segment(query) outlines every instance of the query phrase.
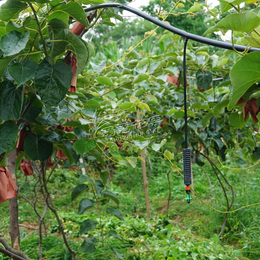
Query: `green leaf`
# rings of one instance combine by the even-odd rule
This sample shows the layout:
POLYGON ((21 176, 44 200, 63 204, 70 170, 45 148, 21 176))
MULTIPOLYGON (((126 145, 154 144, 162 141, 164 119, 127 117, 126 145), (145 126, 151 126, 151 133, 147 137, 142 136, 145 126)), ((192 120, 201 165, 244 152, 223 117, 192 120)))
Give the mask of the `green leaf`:
POLYGON ((32 133, 28 133, 24 141, 24 150, 27 156, 32 160, 38 160, 42 161, 46 160, 51 156, 53 148, 53 143, 52 143, 41 138, 32 133))
POLYGON ((100 174, 100 176, 104 185, 106 185, 109 179, 110 173, 106 170, 102 170, 100 174))
POLYGON ((23 63, 15 63, 11 65, 8 67, 8 71, 12 78, 17 82, 18 86, 24 83, 33 78, 38 65, 37 64, 35 61, 29 60, 30 61, 26 61, 23 63))
POLYGON ((110 231, 106 232, 115 238, 119 239, 121 242, 123 240, 117 233, 115 230, 108 230, 110 231))
POLYGON ((148 95, 146 96, 149 101, 158 103, 158 102, 157 98, 153 95, 148 95))
POLYGON ((212 80, 212 73, 207 71, 205 72, 204 72, 200 70, 198 70, 196 74, 197 84, 200 88, 206 90, 210 88, 210 84, 212 80))
POLYGON ((70 16, 66 13, 62 11, 57 10, 53 12, 48 16, 48 21, 50 21, 54 19, 58 19, 62 21, 66 24, 68 24, 69 20, 69 18, 70 16))
POLYGON ((210 118, 214 116, 214 113, 210 112, 211 113, 206 113, 208 114, 204 115, 201 121, 203 127, 205 128, 207 125, 210 118))
POLYGON ((238 61, 237 61, 233 67, 230 72, 230 78, 233 85, 233 92, 230 103, 228 105, 228 109, 230 110, 235 106, 238 101, 243 95, 254 83, 259 82, 260 78, 260 53, 258 52, 252 52, 244 56, 238 61))
POLYGON ((6 59, 0 59, 0 78, 2 77, 6 69, 10 62, 18 56, 18 54, 8 57, 4 58, 6 59))
MULTIPOLYGON (((111 246, 111 250, 116 254, 117 258, 121 259, 125 259, 123 255, 119 253, 112 247, 111 246)), ((109 230, 108 234, 110 232, 109 230)))
POLYGON ((54 12, 60 10, 67 13, 74 18, 79 22, 85 26, 86 27, 88 27, 89 26, 87 22, 87 18, 86 14, 83 9, 78 3, 74 2, 70 2, 67 4, 63 4, 59 5, 55 8, 54 12))
POLYGON ((183 118, 184 116, 184 112, 182 111, 177 111, 174 115, 175 120, 176 119, 183 118))
POLYGON ((52 42, 51 55, 51 59, 54 60, 54 58, 64 52, 65 52, 66 48, 69 43, 66 41, 64 41, 60 40, 59 33, 63 30, 68 28, 67 24, 62 21, 62 20, 54 18, 50 21, 49 22, 48 30, 50 39, 55 41, 56 42, 52 42))
POLYGON ((217 234, 214 234, 212 238, 211 239, 213 242, 218 243, 220 242, 219 238, 217 234))
POLYGON ((149 140, 145 141, 133 140, 133 143, 142 150, 143 149, 149 145, 150 141, 149 140))
POLYGON ((85 233, 94 229, 96 225, 96 222, 88 219, 86 220, 81 224, 79 234, 80 232, 80 236, 81 235, 85 233))
POLYGON ((110 142, 107 144, 110 150, 110 152, 118 153, 118 147, 114 142, 110 142))
POLYGON ((27 7, 27 4, 16 0, 8 0, 7 2, 2 5, 1 4, 0 11, 0 20, 4 21, 8 21, 9 20, 15 16, 19 14, 19 12, 27 7))
POLYGON ((74 150, 79 154, 84 154, 89 152, 92 148, 96 147, 96 141, 93 139, 83 138, 85 139, 80 139, 76 141, 73 145, 74 150))
POLYGON ((103 194, 104 197, 112 199, 118 206, 119 204, 119 200, 117 196, 113 193, 109 191, 104 191, 103 194))
POLYGON ((99 162, 102 166, 106 166, 104 165, 106 164, 102 155, 97 149, 91 149, 89 153, 95 157, 99 162))
POLYGON ((127 110, 132 108, 133 107, 134 107, 133 103, 129 102, 125 102, 121 104, 120 104, 119 108, 124 109, 122 110, 127 110))
POLYGON ((64 153, 67 158, 68 158, 69 164, 71 164, 75 162, 76 163, 77 163, 80 157, 78 154, 77 156, 77 154, 73 148, 73 144, 70 141, 64 140, 62 146, 60 148, 64 153))
POLYGON ((134 168, 136 168, 137 162, 137 158, 135 157, 130 156, 132 157, 126 157, 127 162, 134 168))
POLYGON ((202 103, 200 102, 196 102, 193 104, 192 105, 190 108, 191 109, 200 109, 202 105, 202 103))
POLYGON ((246 123, 246 121, 244 121, 243 117, 243 113, 239 114, 238 112, 234 113, 233 113, 229 115, 229 121, 231 126, 238 128, 240 128, 240 129, 244 127, 246 123))
POLYGON ((71 50, 72 53, 76 56, 77 60, 77 71, 76 75, 77 75, 83 71, 87 63, 88 59, 88 51, 85 44, 83 42, 79 37, 72 33, 67 29, 63 29, 58 35, 60 39, 68 43, 67 49, 71 50))
POLYGON ((72 75, 73 75, 71 67, 65 64, 56 64, 52 66, 45 58, 39 65, 36 71, 35 78, 35 86, 44 104, 48 107, 56 106, 65 96, 67 92, 71 85, 72 75))
POLYGON ((111 80, 110 78, 104 76, 100 76, 95 79, 97 80, 99 84, 101 84, 109 86, 114 86, 114 84, 111 80))
POLYGON ((84 105, 92 109, 100 109, 100 105, 95 99, 91 99, 84 105))
POLYGON ((50 142, 58 142, 62 141, 63 138, 60 135, 53 131, 48 131, 47 134, 43 135, 41 138, 46 140, 50 142))
POLYGON ((94 204, 93 200, 87 199, 85 198, 81 200, 79 206, 78 214, 81 215, 85 212, 84 211, 89 209, 95 206, 95 202, 94 204))
POLYGON ((14 148, 18 135, 18 128, 16 124, 13 121, 9 120, 10 121, 5 121, 4 123, 0 125, 0 154, 1 154, 10 150, 13 148, 14 148))
POLYGON ((171 115, 177 112, 177 109, 170 109, 167 113, 167 115, 171 115))
POLYGON ((86 184, 80 184, 74 188, 71 194, 71 201, 73 201, 75 199, 85 191, 89 188, 88 187, 86 184))
POLYGON ((29 31, 26 31, 24 35, 24 37, 22 33, 16 31, 12 31, 7 34, 1 37, 0 43, 0 47, 3 52, 4 52, 5 56, 11 56, 20 53, 20 51, 24 49, 25 48, 29 38, 29 31))
POLYGON ((143 110, 151 111, 149 105, 148 105, 145 103, 140 102, 140 103, 137 104, 137 108, 138 107, 143 110))
POLYGON ((89 253, 89 254, 94 252, 96 250, 95 246, 98 242, 96 238, 92 238, 92 239, 85 238, 85 239, 81 246, 80 250, 85 253, 89 253))
POLYGON ((149 76, 150 75, 145 74, 141 74, 137 76, 136 76, 133 81, 134 85, 135 84, 139 83, 145 80, 148 80, 149 76))
POLYGON ((225 100, 222 100, 217 104, 216 105, 213 110, 214 110, 215 113, 219 113, 220 111, 220 109, 224 108, 228 105, 229 101, 228 99, 223 99, 225 100))
POLYGON ((167 149, 164 153, 165 158, 168 160, 173 160, 174 159, 174 155, 170 152, 169 152, 167 149))
POLYGON ((246 32, 252 32, 253 30, 254 29, 260 25, 260 17, 256 14, 253 12, 243 12, 245 13, 241 13, 229 14, 229 15, 222 19, 216 24, 215 28, 220 28, 220 29, 237 31, 246 32))
POLYGON ((190 7, 190 9, 186 12, 196 12, 200 9, 201 5, 202 4, 198 4, 196 1, 192 7, 190 7))
POLYGON ((124 221, 124 220, 120 212, 117 210, 113 208, 107 208, 106 211, 111 214, 118 218, 119 219, 123 221, 124 221))
POLYGON ((152 144, 152 149, 157 152, 158 151, 160 150, 161 146, 160 144, 154 144, 156 143, 152 144))
POLYGON ((20 117, 24 95, 23 86, 21 86, 17 88, 14 84, 9 81, 4 81, 0 83, 0 118, 6 120, 10 119, 11 118, 16 120, 20 117))
POLYGON ((103 183, 101 183, 103 182, 99 180, 95 180, 96 190, 98 196, 101 194, 104 189, 105 188, 103 183))

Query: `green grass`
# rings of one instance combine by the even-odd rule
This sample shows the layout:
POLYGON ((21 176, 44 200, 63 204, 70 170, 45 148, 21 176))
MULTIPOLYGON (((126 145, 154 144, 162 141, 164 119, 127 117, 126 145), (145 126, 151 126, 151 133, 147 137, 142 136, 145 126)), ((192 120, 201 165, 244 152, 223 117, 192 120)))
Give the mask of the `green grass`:
MULTIPOLYGON (((105 248, 107 255, 107 259, 116 259, 116 253, 119 257, 123 255, 125 259, 166 259, 171 260, 178 259, 260 259, 259 229, 260 213, 260 207, 256 206, 245 208, 229 215, 224 234, 220 240, 217 236, 223 223, 223 214, 216 212, 206 205, 201 203, 201 200, 220 210, 225 210, 226 201, 211 169, 206 164, 204 167, 211 180, 213 189, 213 197, 212 199, 208 181, 202 168, 197 165, 193 165, 195 191, 199 193, 200 199, 194 196, 190 205, 185 202, 185 189, 182 178, 177 173, 171 172, 171 187, 172 197, 168 214, 165 211, 169 192, 166 174, 170 165, 162 161, 152 160, 153 173, 149 183, 149 191, 152 216, 151 220, 146 220, 146 213, 144 193, 141 193, 135 214, 133 211, 133 206, 142 180, 140 166, 134 168, 117 167, 109 190, 116 194, 120 201, 119 209, 125 218, 124 222, 105 212, 106 205, 102 206, 102 222, 105 240, 105 248), (116 235, 111 235, 111 231, 115 231, 116 235), (117 253, 113 252, 112 247, 117 253)), ((71 172, 57 169, 51 179, 49 185, 54 203, 57 208, 70 244, 77 252, 80 259, 104 259, 104 254, 100 236, 100 226, 98 213, 94 207, 81 215, 77 214, 79 202, 83 197, 92 198, 91 192, 81 196, 74 202, 70 202, 70 195, 73 188, 79 183, 79 172, 71 172), (80 248, 84 238, 95 238, 99 241, 96 246, 96 251, 91 254, 81 253, 80 248), (86 218, 98 222, 95 229, 81 236, 79 234, 80 225, 86 218)), ((223 169, 225 175, 234 186, 235 194, 235 202, 233 209, 259 202, 260 196, 257 192, 257 183, 260 177, 260 172, 254 169, 239 172, 223 169)), ((19 219, 21 234, 21 249, 33 259, 38 259, 38 231, 29 229, 24 226, 31 225, 37 228, 37 219, 31 206, 19 197, 19 219)), ((63 244, 56 219, 50 211, 46 214, 47 236, 43 241, 43 255, 45 259, 71 259, 71 255, 63 244)), ((8 227, 9 223, 8 208, 8 201, 0 205, 1 218, 0 223, 0 235, 8 239, 8 227)), ((22 193, 29 198, 33 199, 33 181, 22 187, 22 193)), ((42 198, 38 200, 37 206, 42 215, 43 209, 42 198)), ((24 177, 19 174, 18 183, 24 183, 24 177)), ((109 206, 115 206, 113 202, 109 202, 109 206)), ((0 259, 8 259, 0 254, 0 259)))

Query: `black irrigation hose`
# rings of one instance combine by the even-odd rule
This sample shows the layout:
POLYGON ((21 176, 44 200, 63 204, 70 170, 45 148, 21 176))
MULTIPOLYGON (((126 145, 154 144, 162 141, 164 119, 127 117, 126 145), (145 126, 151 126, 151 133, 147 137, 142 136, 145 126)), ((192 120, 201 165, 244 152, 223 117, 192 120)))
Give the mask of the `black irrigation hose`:
POLYGON ((187 113, 187 90, 186 73, 186 52, 188 40, 188 38, 185 38, 184 46, 183 57, 183 78, 184 96, 184 104, 185 122, 185 148, 188 148, 188 130, 187 113))
MULTIPOLYGON (((85 8, 84 11, 87 12, 99 9, 113 7, 122 9, 128 11, 137 15, 163 28, 171 32, 192 40, 209 45, 219 47, 225 49, 234 50, 242 52, 248 48, 247 46, 238 45, 220 41, 211 39, 201 36, 186 32, 166 23, 143 12, 123 4, 115 3, 104 3, 106 4, 102 4, 85 8)), ((260 49, 252 47, 248 49, 248 52, 256 51, 260 52, 260 49)))

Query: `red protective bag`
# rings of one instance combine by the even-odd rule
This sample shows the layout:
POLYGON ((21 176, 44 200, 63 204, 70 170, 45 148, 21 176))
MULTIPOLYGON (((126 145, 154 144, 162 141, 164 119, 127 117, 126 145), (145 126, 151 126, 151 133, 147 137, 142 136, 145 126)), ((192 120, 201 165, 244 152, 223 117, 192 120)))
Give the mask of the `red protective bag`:
POLYGON ((26 176, 33 175, 34 172, 32 167, 29 163, 24 160, 23 159, 20 165, 20 168, 24 175, 26 176))
POLYGON ((18 190, 18 189, 9 171, 9 170, 2 166, 0 166, 0 204, 7 200, 8 199, 15 197, 17 194, 16 190, 18 190))

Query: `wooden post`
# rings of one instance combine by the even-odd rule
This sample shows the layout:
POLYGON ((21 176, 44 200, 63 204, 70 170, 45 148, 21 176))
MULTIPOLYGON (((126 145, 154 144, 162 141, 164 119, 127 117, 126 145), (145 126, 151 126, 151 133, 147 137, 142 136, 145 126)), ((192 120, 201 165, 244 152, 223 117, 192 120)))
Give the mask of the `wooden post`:
MULTIPOLYGON (((13 249, 20 251, 20 234, 19 230, 18 213, 18 208, 17 195, 16 197, 9 199, 9 205, 10 225, 9 232, 11 239, 11 241, 13 249)), ((15 167, 16 155, 16 149, 13 149, 8 155, 8 169, 10 172, 15 183, 16 183, 15 167)))
MULTIPOLYGON (((150 219, 151 217, 150 205, 149 200, 148 183, 147 178, 146 167, 145 150, 144 148, 141 152, 141 156, 142 162, 141 161, 142 167, 142 171, 144 187, 145 195, 146 206, 147 218, 150 219)), ((138 129, 141 129, 141 126, 139 113, 139 109, 137 109, 137 119, 138 129)))

